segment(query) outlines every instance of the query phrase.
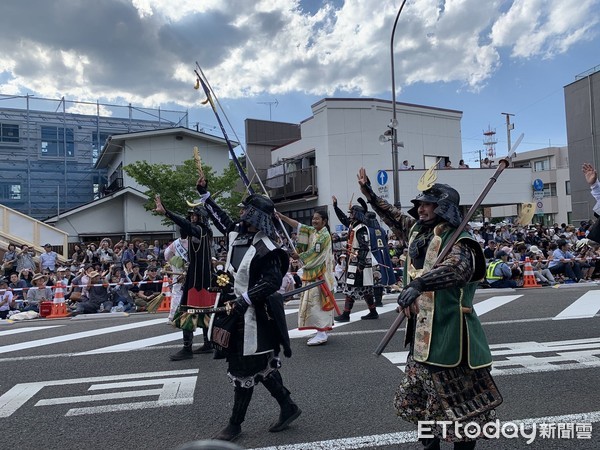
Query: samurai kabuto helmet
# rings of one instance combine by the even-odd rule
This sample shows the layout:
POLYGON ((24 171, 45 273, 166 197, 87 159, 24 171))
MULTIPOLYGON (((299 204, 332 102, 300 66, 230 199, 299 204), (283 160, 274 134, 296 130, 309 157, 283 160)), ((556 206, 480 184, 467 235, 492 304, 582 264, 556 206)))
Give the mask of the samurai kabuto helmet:
POLYGON ((208 212, 205 207, 201 204, 197 204, 192 208, 188 210, 188 220, 192 221, 191 220, 192 215, 197 215, 198 217, 198 222, 204 224, 208 224, 209 220, 209 217, 208 212))
POLYGON ((354 205, 350 207, 349 212, 353 216, 350 220, 354 222, 358 222, 360 223, 367 224, 366 214, 368 207, 365 201, 361 197, 357 200, 361 205, 354 205))
POLYGON ((243 208, 243 212, 240 218, 243 221, 257 228, 271 238, 276 239, 277 235, 274 223, 273 224, 274 204, 268 197, 258 194, 252 194, 242 201, 243 208))
POLYGON ((418 207, 421 202, 424 202, 437 204, 437 208, 433 211, 436 215, 446 221, 454 227, 458 227, 462 221, 462 216, 459 209, 460 197, 458 191, 446 184, 436 183, 430 188, 417 195, 418 196, 411 201, 415 206, 408 210, 408 214, 418 220, 418 207))

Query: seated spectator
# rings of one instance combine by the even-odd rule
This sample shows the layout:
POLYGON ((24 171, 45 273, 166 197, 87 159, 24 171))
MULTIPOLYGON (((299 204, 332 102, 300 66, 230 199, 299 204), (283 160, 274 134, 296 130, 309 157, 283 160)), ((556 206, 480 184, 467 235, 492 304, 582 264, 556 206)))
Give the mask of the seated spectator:
POLYGON ((4 320, 7 319, 10 310, 10 306, 13 302, 13 294, 8 287, 8 280, 4 277, 0 279, 0 319, 4 320))
POLYGON ((39 306, 40 302, 53 300, 53 295, 52 291, 46 284, 48 277, 38 272, 32 279, 33 286, 28 290, 26 300, 27 304, 25 306, 24 311, 32 311, 39 312, 39 306))
POLYGON ((495 255, 497 250, 497 244, 495 240, 489 240, 488 243, 487 247, 484 248, 484 255, 486 259, 486 261, 489 261, 495 259, 495 255))
POLYGON ((19 271, 19 278, 27 283, 27 287, 31 287, 33 285, 32 281, 35 274, 33 273, 35 272, 30 269, 26 268, 19 271))
POLYGON ((512 275, 511 267, 507 263, 509 254, 502 250, 501 250, 496 253, 496 258, 489 265, 487 269, 486 278, 491 288, 515 288, 517 285, 516 281, 511 279, 512 275))
POLYGON ((123 304, 123 311, 127 312, 132 311, 136 311, 136 307, 131 295, 130 296, 131 280, 125 275, 120 268, 114 267, 111 274, 110 279, 109 294, 114 305, 118 305, 121 301, 123 304))
POLYGON ((591 245, 593 241, 586 238, 581 238, 583 239, 578 240, 575 247, 576 253, 576 257, 580 265, 582 276, 581 274, 582 279, 590 281, 595 270, 594 251, 591 245))
POLYGON ((408 160, 404 160, 401 165, 400 164, 399 170, 411 170, 411 165, 410 167, 409 162, 408 160))
POLYGON ((552 258, 549 263, 549 270, 554 275, 563 274, 573 282, 579 282, 581 278, 581 266, 575 259, 575 255, 569 251, 569 245, 567 241, 563 239, 556 242, 557 247, 552 254, 552 258))
POLYGON ((92 271, 87 274, 88 282, 86 288, 88 296, 85 300, 78 303, 75 310, 70 315, 75 316, 81 314, 92 314, 100 311, 105 312, 109 312, 112 307, 112 303, 109 298, 107 284, 107 280, 102 278, 101 274, 96 271, 92 271))
POLYGON ((544 261, 544 255, 541 249, 534 245, 532 245, 529 249, 525 256, 530 258, 531 263, 535 278, 543 285, 554 285, 558 283, 548 268, 548 263, 544 261))
POLYGON ((461 159, 459 162, 459 164, 458 168, 463 169, 468 169, 469 167, 469 165, 465 164, 464 160, 461 159))
POLYGON ((26 289, 28 288, 27 282, 24 280, 19 278, 19 274, 16 272, 12 272, 10 275, 10 279, 9 286, 13 293, 13 302, 17 302, 22 303, 27 295, 26 289))
POLYGON ((149 302, 162 293, 162 285, 157 273, 157 268, 151 268, 148 269, 146 276, 140 284, 139 289, 134 300, 137 307, 137 311, 145 311, 149 302))

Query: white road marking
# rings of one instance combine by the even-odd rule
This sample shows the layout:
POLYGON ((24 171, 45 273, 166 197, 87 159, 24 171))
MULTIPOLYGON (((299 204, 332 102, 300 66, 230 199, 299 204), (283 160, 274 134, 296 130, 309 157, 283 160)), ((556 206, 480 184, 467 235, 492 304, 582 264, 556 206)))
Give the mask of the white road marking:
POLYGON ((65 325, 53 325, 51 326, 41 326, 37 327, 21 328, 12 329, 10 330, 0 331, 0 336, 4 336, 9 335, 18 334, 35 331, 39 331, 63 326, 65 325))
MULTIPOLYGON (((163 335, 128 342, 100 348, 89 351, 75 354, 78 356, 81 355, 90 355, 122 352, 131 351, 155 345, 162 344, 182 339, 182 333, 180 329, 179 331, 163 335)), ((297 313, 299 309, 284 310, 286 315, 297 313)), ((194 336, 202 336, 203 332, 201 328, 196 328, 198 329, 194 332, 194 336)))
MULTIPOLYGON (((410 431, 408 432, 401 432, 367 436, 311 442, 247 449, 250 450, 304 450, 308 448, 312 450, 351 450, 384 446, 389 446, 407 443, 417 442, 417 431, 410 431)), ((600 422, 600 411, 592 411, 594 412, 520 419, 515 419, 508 421, 502 421, 501 424, 506 424, 510 423, 519 425, 523 424, 525 429, 531 429, 534 424, 582 423, 590 424, 600 422)), ((539 435, 540 432, 538 428, 538 433, 537 441, 545 441, 539 435)), ((551 441, 558 441, 558 438, 551 441)))
POLYGON ((508 296, 494 296, 480 302, 474 304, 474 308, 478 316, 480 316, 500 307, 517 299, 524 295, 510 295, 508 296))
POLYGON ((5 353, 54 344, 74 340, 122 331, 156 325, 156 324, 161 323, 166 324, 165 319, 161 318, 147 321, 116 326, 76 333, 66 335, 14 344, 0 347, 0 353, 5 353))
POLYGON ((600 290, 596 290, 587 292, 570 305, 554 318, 554 320, 559 320, 577 318, 587 318, 594 317, 600 310, 600 290))
MULTIPOLYGON (((137 385, 146 386, 159 384, 163 385, 158 401, 111 405, 104 405, 100 407, 82 408, 69 410, 68 415, 77 415, 133 409, 137 409, 193 403, 193 395, 197 376, 184 376, 197 374, 200 369, 187 369, 183 370, 130 374, 61 380, 55 380, 27 383, 20 383, 16 385, 0 397, 0 418, 9 417, 29 400, 45 387, 50 386, 59 386, 71 384, 100 383, 107 380, 116 381, 112 383, 107 383, 91 387, 90 390, 111 389, 137 385), (121 380, 129 381, 133 379, 137 384, 117 383, 121 380), (148 379, 140 381, 135 378, 148 379), (178 378, 165 378, 167 377, 180 377, 178 378), (158 379, 151 378, 163 377, 158 379)), ((46 404, 59 404, 67 403, 66 398, 46 400, 46 404)), ((116 398, 126 398, 127 391, 122 396, 116 398)), ((45 405, 43 400, 35 405, 45 405)), ((102 400, 97 396, 91 396, 97 400, 102 400)), ((74 397, 76 402, 80 397, 74 397)))
MULTIPOLYGON (((600 338, 594 338, 547 342, 520 342, 490 345, 493 357, 492 374, 498 376, 555 371, 586 369, 600 366, 600 338), (547 356, 534 356, 539 353, 555 353, 555 355, 547 356)), ((404 371, 408 352, 396 352, 384 353, 384 357, 404 371)))

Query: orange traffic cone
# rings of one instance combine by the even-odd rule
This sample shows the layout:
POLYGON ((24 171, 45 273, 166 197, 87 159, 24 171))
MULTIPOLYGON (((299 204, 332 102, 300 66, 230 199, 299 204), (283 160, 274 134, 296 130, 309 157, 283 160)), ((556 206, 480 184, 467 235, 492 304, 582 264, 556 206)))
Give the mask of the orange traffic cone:
POLYGON ((47 319, 62 318, 70 316, 67 311, 62 283, 62 281, 58 281, 55 287, 54 297, 51 307, 52 305, 51 313, 45 318, 47 319))
POLYGON ((171 302, 171 291, 169 285, 169 279, 166 274, 163 279, 162 291, 161 292, 162 296, 162 300, 160 305, 157 310, 159 312, 170 312, 171 302))
POLYGON ((534 273, 531 262, 529 257, 526 257, 524 268, 524 276, 523 274, 524 281, 523 288, 537 288, 542 287, 536 281, 534 273))

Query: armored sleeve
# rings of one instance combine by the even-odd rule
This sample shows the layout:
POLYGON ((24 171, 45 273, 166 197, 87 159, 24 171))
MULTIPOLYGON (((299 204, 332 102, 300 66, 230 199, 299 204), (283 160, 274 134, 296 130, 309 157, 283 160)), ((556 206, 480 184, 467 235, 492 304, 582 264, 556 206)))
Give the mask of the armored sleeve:
POLYGON ((209 227, 201 224, 193 224, 188 220, 181 216, 173 212, 166 210, 165 216, 171 220, 189 235, 199 238, 203 237, 208 232, 212 232, 209 227))
POLYGON ((385 200, 377 196, 372 189, 370 183, 361 187, 367 191, 367 197, 373 209, 383 221, 392 231, 398 239, 408 241, 408 237, 409 231, 415 223, 415 219, 411 216, 403 213, 401 209, 389 203, 385 200))
POLYGON ((348 217, 337 205, 337 203, 336 203, 332 206, 334 206, 334 210, 338 219, 343 226, 349 227, 350 225, 350 221, 348 217))
POLYGON ((452 287, 463 287, 471 280, 474 274, 475 257, 471 248, 467 245, 459 241, 454 245, 449 253, 446 257, 438 266, 427 272, 420 277, 414 279, 408 286, 415 287, 421 292, 428 291, 435 291, 452 287))

